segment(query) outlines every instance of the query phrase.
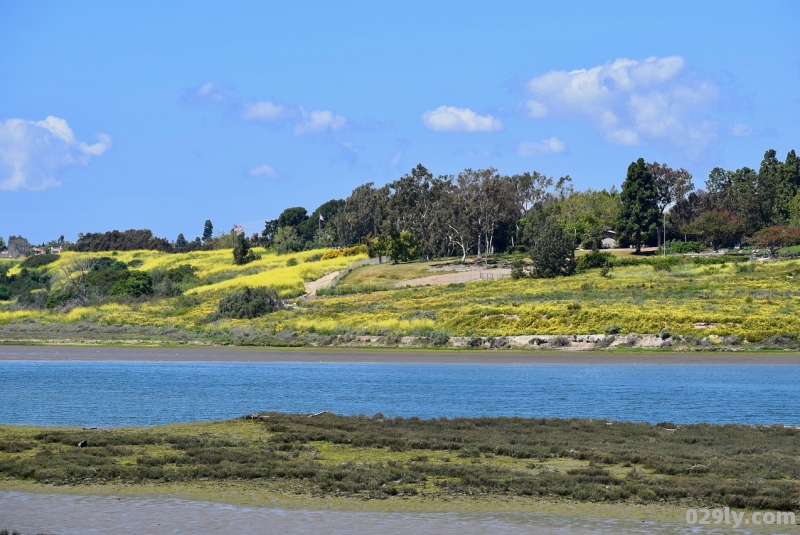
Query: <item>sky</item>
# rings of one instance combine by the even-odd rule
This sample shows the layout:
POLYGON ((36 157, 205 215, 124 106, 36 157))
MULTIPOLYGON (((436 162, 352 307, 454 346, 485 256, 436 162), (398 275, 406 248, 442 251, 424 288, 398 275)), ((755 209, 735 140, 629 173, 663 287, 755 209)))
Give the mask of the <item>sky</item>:
POLYGON ((73 242, 80 233, 146 228, 167 239, 200 237, 206 218, 221 232, 242 224, 249 236, 287 207, 302 206, 310 212, 329 199, 346 198, 355 187, 369 181, 381 186, 400 177, 421 163, 435 175, 456 175, 464 169, 496 168, 502 175, 536 171, 554 177, 571 176, 576 189, 621 187, 628 165, 640 157, 689 170, 700 188, 712 168, 758 167, 766 150, 775 148, 781 161, 800 141, 800 1, 541 2, 417 2, 77 1, 0 0, 0 236, 23 235, 35 244, 64 237, 73 242))

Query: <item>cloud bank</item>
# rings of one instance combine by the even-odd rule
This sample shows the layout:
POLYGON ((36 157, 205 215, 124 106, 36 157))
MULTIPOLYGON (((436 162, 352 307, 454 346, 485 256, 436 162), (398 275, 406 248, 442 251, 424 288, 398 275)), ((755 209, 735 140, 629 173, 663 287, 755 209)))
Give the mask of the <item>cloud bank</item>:
POLYGON ((102 155, 111 145, 111 137, 102 133, 96 134, 97 142, 91 145, 77 140, 66 120, 53 116, 49 116, 41 121, 35 121, 13 118, 0 123, 0 190, 13 191, 21 189, 42 190, 60 185, 57 175, 66 168, 77 165, 87 165, 92 157, 102 155))
POLYGON ((713 82, 702 78, 687 69, 685 59, 679 56, 651 57, 641 60, 623 58, 595 67, 570 71, 552 71, 532 79, 526 84, 531 98, 524 103, 528 116, 536 119, 553 116, 572 117, 587 120, 602 132, 610 143, 626 145, 636 145, 665 142, 692 152, 700 151, 717 136, 718 124, 706 118, 708 111, 718 98, 719 90, 713 82))
POLYGON ((422 114, 422 120, 426 127, 431 130, 441 132, 493 132, 502 130, 503 126, 501 121, 492 117, 491 115, 480 115, 467 108, 459 108, 444 105, 433 110, 427 111, 422 114))

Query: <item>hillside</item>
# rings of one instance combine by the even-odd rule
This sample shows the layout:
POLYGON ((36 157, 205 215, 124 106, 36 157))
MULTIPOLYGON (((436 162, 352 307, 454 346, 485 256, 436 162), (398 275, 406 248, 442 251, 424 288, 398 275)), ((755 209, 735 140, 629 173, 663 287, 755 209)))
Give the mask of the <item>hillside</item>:
MULTIPOLYGON (((228 250, 173 254, 143 251, 112 253, 112 258, 149 273, 191 265, 197 281, 176 297, 112 298, 90 306, 21 309, 15 300, 0 302, 0 340, 125 340, 224 343, 248 345, 316 345, 347 344, 467 346, 503 347, 515 344, 501 338, 526 335, 523 346, 548 348, 572 346, 576 335, 599 335, 591 342, 597 349, 610 346, 642 346, 640 335, 652 335, 647 346, 750 347, 796 347, 800 325, 800 261, 742 262, 672 258, 668 262, 615 267, 605 274, 596 269, 565 278, 547 280, 500 278, 428 286, 396 287, 407 280, 448 273, 457 266, 438 262, 369 266, 353 270, 332 293, 344 294, 304 298, 304 284, 341 269, 366 255, 321 260, 323 249, 281 256, 261 251, 262 258, 245 266, 234 266, 228 250), (273 286, 289 305, 285 309, 250 320, 209 318, 225 295, 245 286, 273 286)), ((37 269, 52 276, 56 287, 59 273, 76 258, 76 253, 65 253, 58 261, 37 269)), ((485 269, 484 274, 500 273, 501 269, 485 269)), ((18 264, 8 274, 21 272, 18 264)), ((81 255, 101 257, 101 252, 81 255)))

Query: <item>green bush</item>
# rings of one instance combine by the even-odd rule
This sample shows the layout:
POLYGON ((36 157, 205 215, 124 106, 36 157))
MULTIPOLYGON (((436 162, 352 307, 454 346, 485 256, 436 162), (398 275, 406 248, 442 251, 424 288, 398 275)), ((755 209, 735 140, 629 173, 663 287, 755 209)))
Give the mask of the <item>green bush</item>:
POLYGON ((134 270, 128 272, 128 276, 124 279, 120 280, 113 284, 108 293, 111 296, 128 296, 136 298, 145 295, 151 295, 153 292, 153 282, 150 276, 146 272, 134 270))
POLYGON ((430 334, 429 338, 431 342, 435 346, 439 347, 444 346, 449 342, 450 337, 446 332, 440 331, 435 331, 430 334))
POLYGON ((197 278, 195 272, 198 270, 189 264, 182 264, 177 267, 167 270, 166 276, 172 283, 191 282, 196 282, 197 278))
POLYGON ((0 286, 0 301, 3 301, 10 300, 12 296, 12 291, 10 290, 12 289, 7 286, 0 286))
POLYGON ((698 253, 703 252, 706 248, 699 242, 695 241, 681 242, 683 241, 669 241, 667 244, 667 252, 675 254, 698 253))
POLYGON ((283 307, 283 303, 279 298, 277 293, 274 289, 262 287, 252 288, 246 286, 241 289, 223 298, 218 305, 218 311, 210 317, 212 320, 221 318, 240 319, 251 319, 262 316, 275 311, 283 307))
POLYGON ((20 265, 22 267, 34 268, 44 266, 53 263, 59 259, 59 255, 55 254, 43 254, 31 256, 25 259, 20 265))
POLYGON ((289 267, 295 266, 299 264, 299 262, 296 257, 290 257, 286 262, 286 266, 289 267))
POLYGON ((578 258, 576 266, 576 272, 584 272, 590 269, 601 268, 613 265, 614 263, 614 257, 612 254, 604 252, 594 251, 578 258))
POLYGON ((524 261, 520 258, 514 258, 511 263, 511 277, 514 279, 520 279, 526 276, 525 270, 524 269, 525 265, 524 261))

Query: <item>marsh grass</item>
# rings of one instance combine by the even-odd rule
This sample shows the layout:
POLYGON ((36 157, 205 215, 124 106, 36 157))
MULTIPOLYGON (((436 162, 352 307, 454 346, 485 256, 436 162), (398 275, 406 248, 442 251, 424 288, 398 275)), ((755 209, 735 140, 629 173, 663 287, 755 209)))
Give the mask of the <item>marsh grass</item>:
POLYGON ((250 480, 269 482, 285 492, 326 496, 358 496, 367 500, 397 495, 425 494, 435 498, 457 495, 533 496, 559 500, 694 503, 763 509, 791 510, 800 507, 800 430, 777 426, 651 424, 571 419, 485 418, 430 419, 351 416, 266 413, 251 419, 157 427, 94 430, 0 427, 0 475, 7 478, 57 484, 120 482, 134 483, 250 480), (89 447, 76 447, 84 439, 89 447))

